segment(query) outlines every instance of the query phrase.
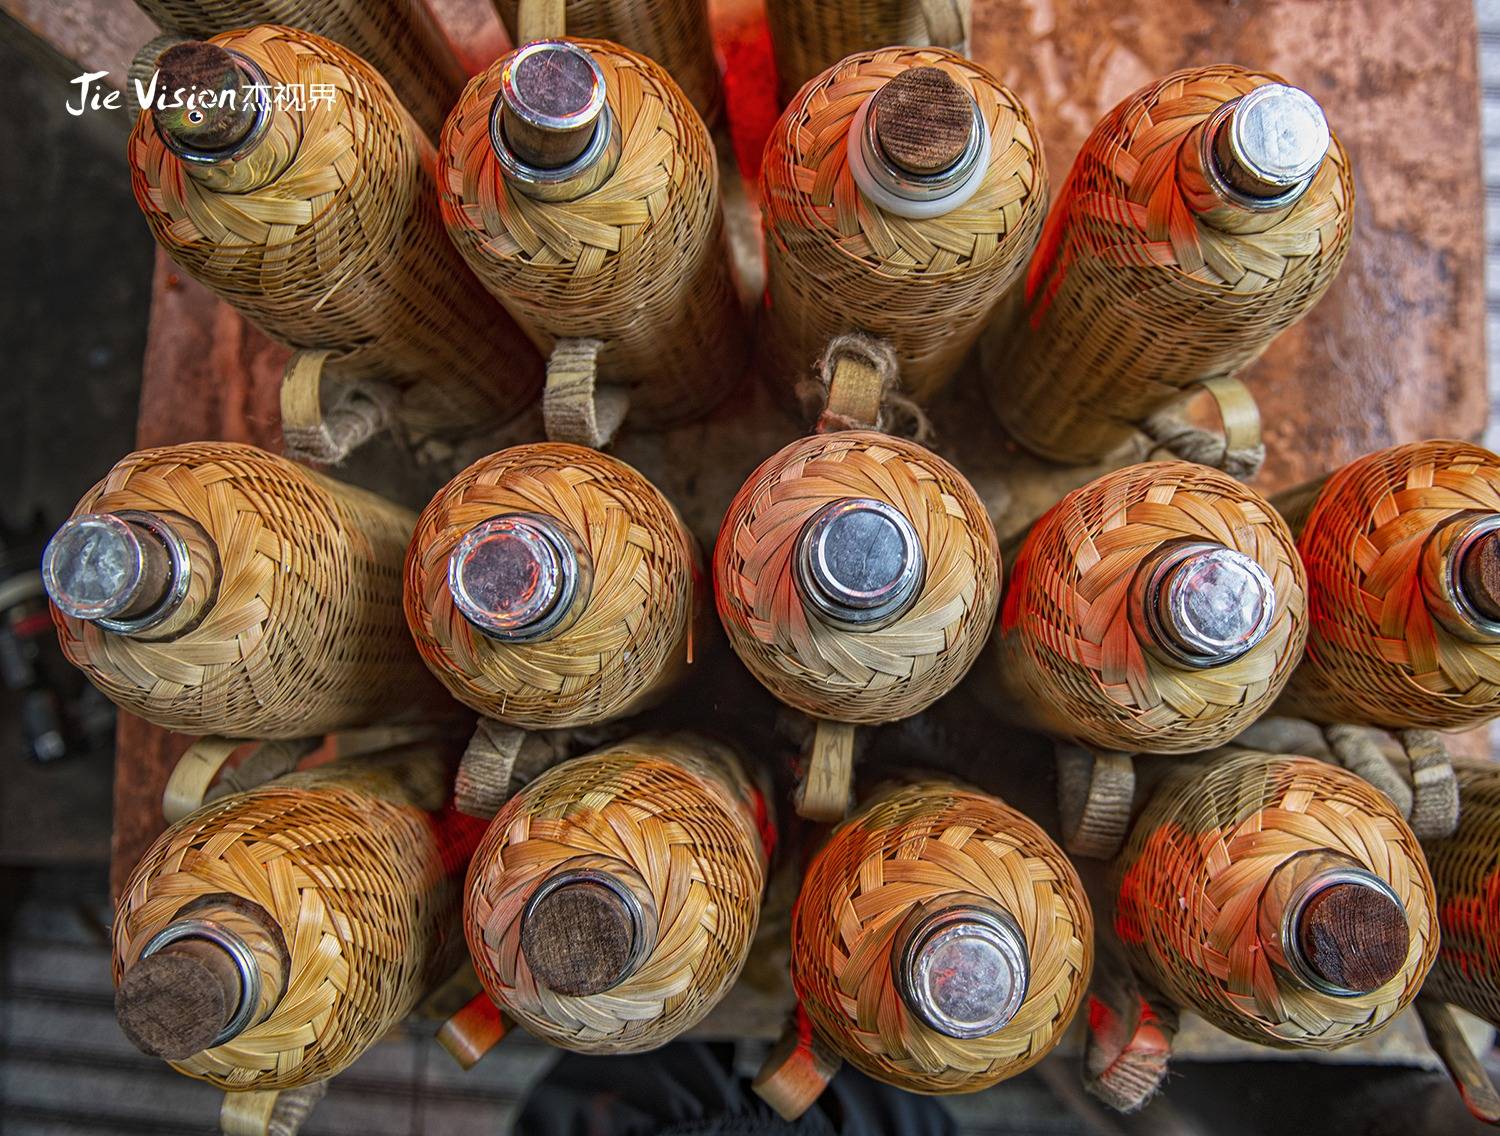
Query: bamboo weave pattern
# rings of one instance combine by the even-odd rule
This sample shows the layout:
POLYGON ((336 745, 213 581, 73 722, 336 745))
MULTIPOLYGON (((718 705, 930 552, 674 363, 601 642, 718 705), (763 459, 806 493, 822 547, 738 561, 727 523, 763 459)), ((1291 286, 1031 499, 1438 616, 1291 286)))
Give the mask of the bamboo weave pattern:
POLYGON ((477 461, 440 491, 418 520, 406 563, 406 615, 422 658, 455 697, 484 715, 530 730, 594 725, 635 712, 665 695, 691 662, 695 623, 704 606, 697 545, 667 498, 633 468, 612 457, 575 445, 543 443, 511 448, 477 461), (501 642, 487 637, 458 612, 447 585, 448 558, 470 528, 505 512, 532 512, 557 518, 582 540, 594 564, 592 591, 586 611, 558 636, 535 642, 501 642))
POLYGON ((1428 842, 1424 848, 1436 889, 1442 932, 1441 946, 1425 991, 1494 1023, 1500 1023, 1500 767, 1485 763, 1458 768, 1461 803, 1459 827, 1452 837, 1428 842))
POLYGON ((490 139, 489 122, 507 56, 470 82, 442 135, 438 178, 443 217, 451 237, 478 278, 505 306, 544 352, 550 352, 559 337, 601 340, 600 378, 631 388, 631 421, 655 427, 696 417, 710 410, 730 389, 735 364, 746 352, 743 322, 730 271, 720 209, 716 156, 706 127, 666 71, 647 58, 603 41, 578 40, 605 74, 609 107, 619 122, 623 144, 618 166, 603 186, 573 202, 538 202, 513 187, 503 174, 490 139))
POLYGON ((194 558, 195 589, 183 607, 203 617, 161 640, 154 629, 142 636, 120 636, 52 610, 64 653, 117 705, 169 730, 260 739, 305 737, 382 721, 421 706, 438 707, 447 701, 414 652, 401 610, 400 565, 415 520, 412 514, 363 490, 340 484, 252 446, 230 443, 201 443, 140 451, 123 459, 78 503, 77 513, 139 509, 194 522, 207 534, 219 567, 214 589, 209 560, 194 558))
POLYGON ((1032 526, 1014 563, 1003 603, 995 647, 1002 708, 1008 714, 1055 735, 1102 749, 1154 753, 1188 753, 1224 744, 1256 720, 1274 701, 1301 656, 1306 634, 1306 578, 1289 529, 1263 497, 1226 474, 1187 462, 1140 464, 1108 474, 1070 493, 1032 526), (1228 664, 1202 669, 1173 665, 1148 649, 1129 620, 1127 597, 1136 568, 1163 544, 1188 539, 1216 542, 1253 558, 1270 578, 1276 594, 1276 613, 1264 639, 1228 664))
POLYGON ((1426 441, 1394 447, 1356 460, 1333 474, 1316 497, 1298 531, 1298 547, 1308 572, 1310 625, 1306 657, 1289 682, 1284 700, 1287 713, 1324 722, 1354 722, 1392 728, 1466 729, 1500 715, 1500 646, 1461 639, 1436 620, 1422 596, 1421 567, 1425 542, 1437 528, 1470 512, 1500 512, 1500 456, 1461 441, 1426 441))
POLYGON ((473 861, 466 888, 465 930, 476 969, 489 995, 532 1033, 564 1048, 595 1054, 639 1052, 660 1046, 701 1020, 733 984, 746 960, 757 924, 766 868, 765 801, 749 784, 732 752, 700 738, 679 734, 666 737, 643 735, 554 767, 514 795, 495 818, 473 861), (556 872, 584 866, 602 869, 627 882, 655 906, 658 927, 655 945, 634 974, 604 994, 579 997, 556 994, 535 981, 520 946, 520 916, 533 891, 556 872))
POLYGON ((768 266, 768 294, 762 335, 769 377, 788 392, 811 375, 829 339, 844 332, 860 331, 889 340, 897 352, 905 393, 920 401, 930 398, 946 383, 971 348, 998 297, 1019 276, 1036 243, 1046 209, 1047 189, 1039 135, 1021 100, 980 66, 941 48, 890 48, 853 55, 817 76, 786 109, 768 139, 761 179, 768 266), (963 205, 940 217, 918 220, 898 217, 869 202, 857 188, 847 162, 847 141, 854 114, 880 87, 906 69, 938 66, 976 100, 988 125, 992 147, 989 167, 980 189, 963 205))
POLYGON ((915 443, 872 431, 844 431, 799 439, 766 460, 746 482, 729 507, 716 544, 714 574, 718 613, 736 652, 752 673, 782 701, 815 717, 866 724, 894 721, 920 712, 952 688, 970 668, 989 634, 998 600, 999 556, 993 527, 973 487, 952 465, 915 443), (803 525, 821 506, 846 497, 870 497, 900 509, 914 527, 926 558, 926 578, 914 605, 896 621, 876 631, 855 632, 839 629, 811 615, 799 597, 792 572, 795 549, 803 525))
POLYGON ((367 64, 335 43, 287 27, 263 26, 216 36, 213 41, 258 63, 272 82, 332 85, 336 97, 298 109, 276 108, 267 134, 248 156, 227 166, 191 166, 166 148, 148 112, 139 116, 127 148, 136 198, 156 238, 178 264, 272 337, 295 347, 335 350, 329 369, 341 379, 386 381, 401 389, 397 417, 416 433, 475 433, 508 420, 530 403, 541 388, 541 359, 512 322, 472 278, 444 236, 432 186, 433 152, 382 78, 367 64))
POLYGON ((339 1073, 404 1018, 426 992, 449 975, 462 959, 460 876, 483 831, 483 824, 447 809, 435 815, 452 783, 452 762, 438 750, 416 747, 373 758, 348 759, 218 800, 175 824, 156 841, 129 878, 114 925, 114 973, 117 984, 151 936, 194 900, 227 893, 259 905, 274 919, 291 957, 286 991, 270 1014, 229 1042, 172 1065, 182 1073, 234 1090, 287 1089, 309 1084, 339 1073))
POLYGON ((1078 877, 1064 854, 1031 820, 992 797, 941 781, 912 784, 886 795, 840 826, 811 866, 793 914, 793 978, 798 997, 819 1032, 861 1071, 905 1090, 930 1093, 973 1092, 1020 1073, 1044 1057, 1062 1037, 1087 986, 1093 962, 1093 918, 1078 877), (1028 945, 1031 973, 1025 1000, 1010 1023, 992 1036, 958 1041, 931 1030, 908 1010, 895 987, 889 962, 895 936, 904 918, 916 905, 948 897, 963 892, 995 902, 1018 921, 1028 945))
POLYGON ((385 0, 374 4, 357 0, 135 0, 161 28, 200 38, 259 24, 281 24, 323 36, 345 46, 370 63, 389 82, 427 136, 435 139, 466 78, 423 0, 385 0))
POLYGON ((1203 123, 1223 103, 1278 77, 1223 65, 1173 73, 1127 98, 1098 125, 1084 145, 1048 219, 1021 298, 996 323, 986 345, 986 381, 997 415, 1017 440, 1043 457, 1081 463, 1104 457, 1128 440, 1136 425, 1180 390, 1204 378, 1235 372, 1259 356, 1273 338, 1303 315, 1321 297, 1341 266, 1352 231, 1354 190, 1349 158, 1335 137, 1310 189, 1285 213, 1249 214, 1224 208, 1206 182, 1196 151, 1203 123))
POLYGON ((1159 787, 1139 819, 1119 864, 1116 930, 1134 966, 1171 999, 1236 1037, 1278 1048, 1336 1048, 1375 1033, 1415 997, 1437 953, 1439 935, 1432 881, 1416 839, 1387 798, 1355 775, 1314 759, 1244 751, 1180 767, 1159 787), (1328 997, 1286 976, 1280 968, 1280 945, 1261 938, 1256 913, 1274 871, 1299 853, 1324 849, 1344 855, 1388 882, 1404 906, 1409 927, 1409 955, 1397 976, 1371 993, 1355 997, 1328 997))

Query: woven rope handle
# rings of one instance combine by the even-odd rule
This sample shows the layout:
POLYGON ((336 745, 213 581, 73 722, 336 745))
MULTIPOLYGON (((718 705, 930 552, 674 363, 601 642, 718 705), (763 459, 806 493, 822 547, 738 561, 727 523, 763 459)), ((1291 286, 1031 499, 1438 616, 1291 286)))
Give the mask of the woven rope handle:
POLYGON ((752 1083, 752 1089, 786 1121, 795 1122, 819 1097, 840 1068, 841 1058, 817 1036, 800 1004, 776 1045, 770 1051, 752 1083))
POLYGON ((565 339, 557 341, 548 360, 543 406, 545 429, 548 440, 602 449, 611 442, 623 423, 629 408, 629 394, 624 388, 598 387, 597 360, 603 343, 592 339, 565 339))
POLYGON ((808 756, 808 768, 794 795, 794 807, 799 816, 821 823, 832 823, 840 820, 846 815, 852 791, 854 744, 856 727, 851 724, 820 719, 816 721, 808 756))
POLYGON ((220 1127, 225 1136, 297 1136, 303 1124, 327 1092, 327 1080, 284 1091, 261 1091, 225 1092, 220 1115, 220 1127))
POLYGON ((812 400, 821 406, 815 429, 821 434, 847 430, 884 430, 890 409, 905 409, 917 418, 919 428, 925 423, 925 417, 898 394, 899 370, 894 348, 885 340, 857 333, 835 336, 828 344, 820 361, 812 400))
POLYGON ((1059 809, 1064 848, 1074 855, 1108 860, 1118 854, 1127 835, 1135 785, 1134 761, 1131 755, 1117 752, 1093 751, 1077 746, 1059 745, 1056 754, 1059 809))
POLYGON ((215 783, 221 770, 234 751, 247 744, 244 740, 210 736, 198 739, 185 751, 172 771, 163 793, 162 810, 167 823, 174 823, 193 812, 207 802, 229 794, 250 789, 293 771, 304 758, 321 744, 321 739, 296 739, 263 743, 236 768, 215 783))
POLYGON ((1449 838, 1456 832, 1460 817, 1460 794, 1454 766, 1441 735, 1432 730, 1420 729, 1405 729, 1397 732, 1396 736, 1406 756, 1412 796, 1412 807, 1407 819, 1416 835, 1423 840, 1449 838))
POLYGON ((481 991, 442 1025, 437 1034, 437 1040, 462 1068, 467 1070, 504 1038, 508 1030, 503 1014, 485 992, 481 991))
POLYGON ((1493 1125, 1500 1124, 1500 1096, 1483 1065, 1467 1043, 1450 1007, 1445 1003, 1429 997, 1418 997, 1415 1006, 1429 1043, 1447 1070, 1471 1115, 1483 1122, 1493 1125))
POLYGON ((558 38, 566 35, 565 0, 520 0, 517 11, 516 23, 518 47, 542 39, 558 38))
POLYGON ((327 362, 335 353, 328 350, 305 350, 294 353, 284 371, 280 394, 283 445, 286 456, 299 461, 338 465, 365 442, 391 427, 398 398, 394 389, 384 384, 369 382, 342 383, 332 403, 325 412, 323 379, 327 362))
POLYGON ((1185 389, 1183 393, 1141 423, 1141 430, 1154 445, 1149 455, 1150 460, 1179 459, 1219 469, 1242 481, 1253 478, 1265 460, 1261 418, 1256 400, 1244 383, 1233 377, 1219 376, 1204 380, 1185 389), (1206 393, 1216 404, 1222 431, 1207 430, 1189 423, 1182 416, 1187 405, 1198 393, 1206 393))
POLYGON ((933 45, 962 50, 966 41, 964 3, 960 0, 920 0, 923 16, 928 30, 929 42, 933 45))

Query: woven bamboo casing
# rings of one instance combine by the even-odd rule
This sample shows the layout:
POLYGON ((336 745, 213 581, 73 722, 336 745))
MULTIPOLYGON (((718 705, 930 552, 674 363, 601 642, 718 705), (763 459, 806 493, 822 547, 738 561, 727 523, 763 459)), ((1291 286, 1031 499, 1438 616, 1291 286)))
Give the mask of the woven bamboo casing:
POLYGON ((163 29, 199 38, 260 24, 281 24, 323 36, 348 48, 375 67, 389 83, 427 136, 435 139, 466 78, 426 5, 426 0, 385 0, 375 5, 364 0, 137 0, 137 4, 163 29))
POLYGON ((504 175, 490 140, 490 117, 508 56, 471 81, 443 131, 438 178, 443 216, 451 237, 473 270, 545 353, 562 337, 601 340, 598 368, 601 380, 630 388, 632 423, 657 426, 702 415, 728 393, 746 349, 742 317, 731 277, 720 209, 716 155, 707 128, 667 72, 647 58, 603 41, 577 40, 604 73, 609 109, 618 121, 624 143, 617 168, 601 187, 572 202, 544 202, 524 195, 504 175))
POLYGON ((187 163, 168 150, 148 111, 139 117, 127 147, 136 197, 157 240, 180 266, 274 338, 296 347, 334 350, 330 368, 340 379, 386 381, 400 389, 399 421, 417 433, 480 431, 510 418, 530 403, 541 387, 541 359, 504 312, 486 295, 444 238, 431 178, 434 152, 376 71, 339 44, 289 28, 267 25, 215 36, 213 42, 253 60, 273 83, 334 86, 334 97, 299 110, 275 107, 266 135, 244 159, 212 166, 187 163))
POLYGON ((1227 65, 1175 72, 1126 98, 1100 123, 1085 142, 1046 224, 1024 289, 994 326, 985 343, 986 384, 1002 424, 1028 449, 1053 460, 1089 463, 1127 443, 1136 425, 1182 389, 1202 379, 1234 372, 1256 358, 1276 335, 1302 316, 1321 296, 1338 272, 1351 236, 1354 187, 1348 156, 1335 138, 1309 190, 1285 213, 1239 214, 1231 223, 1195 159, 1202 125, 1220 105, 1276 77, 1227 65))
POLYGON ((589 1053, 641 1052, 663 1044, 701 1020, 735 981, 748 954, 757 923, 766 867, 766 805, 727 748, 691 735, 642 735, 554 767, 513 796, 494 820, 473 861, 466 888, 465 929, 477 971, 490 997, 534 1034, 564 1048, 589 1053), (529 898, 551 875, 576 867, 595 867, 625 881, 655 908, 657 927, 654 946, 631 976, 603 994, 566 997, 537 983, 520 947, 520 916, 529 898))
POLYGON ((1427 842, 1423 847, 1435 883, 1442 934, 1441 946, 1425 991, 1496 1024, 1500 1024, 1500 767, 1484 763, 1458 768, 1461 808, 1459 828, 1452 837, 1427 842))
POLYGON ((974 489, 952 465, 915 443, 873 431, 845 431, 799 439, 769 458, 750 476, 729 507, 715 549, 714 578, 718 612, 733 648, 752 673, 783 702, 816 717, 863 724, 889 722, 918 713, 951 689, 967 672, 987 639, 997 606, 999 561, 995 531, 974 489), (847 497, 871 498, 896 507, 914 527, 926 558, 926 577, 916 600, 905 614, 880 630, 856 632, 838 628, 812 615, 797 593, 793 573, 794 551, 805 522, 822 506, 847 497))
POLYGON ((1031 820, 992 797, 942 781, 908 785, 877 799, 839 827, 811 864, 794 912, 792 971, 798 997, 818 1031, 850 1062, 869 1075, 906 1090, 931 1093, 972 1092, 1018 1074, 1044 1057, 1062 1037, 1088 984, 1093 954, 1093 919, 1079 879, 1063 852, 1031 820), (1020 924, 1030 958, 1030 980, 1025 999, 1013 1018, 999 1032, 977 1039, 954 1039, 932 1030, 911 1013, 896 990, 890 962, 896 932, 914 907, 961 893, 997 904, 1020 924))
POLYGON ((424 994, 453 971, 463 956, 460 930, 461 874, 482 834, 482 823, 441 808, 452 783, 453 761, 436 747, 414 747, 373 758, 350 758, 215 801, 169 828, 139 862, 124 889, 114 924, 114 971, 117 984, 152 936, 194 900, 228 895, 257 905, 269 915, 290 957, 285 991, 268 1016, 224 1044, 174 1064, 178 1071, 232 1090, 289 1089, 330 1077, 348 1066, 408 1014, 424 994))
MULTIPOLYGON (((1393 728, 1465 729, 1490 720, 1500 713, 1500 644, 1462 639, 1437 620, 1423 595, 1421 566, 1430 536, 1442 526, 1469 513, 1500 513, 1500 456, 1466 442, 1439 440, 1400 445, 1360 458, 1335 472, 1307 506, 1298 528, 1298 548, 1308 573, 1310 624, 1306 657, 1288 684, 1283 701, 1285 712, 1323 722, 1354 722, 1393 728)), ((1294 497, 1308 502, 1312 494, 1304 490, 1294 497)))
MULTIPOLYGON (((571 36, 613 41, 661 64, 681 88, 703 119, 712 125, 723 112, 723 92, 710 24, 707 0, 568 0, 565 6, 566 29, 571 36)), ((519 0, 495 0, 495 6, 514 43, 519 43, 517 21, 519 0)))
POLYGON ((635 469, 612 457, 575 445, 543 443, 511 448, 477 461, 440 491, 419 519, 406 564, 406 614, 420 653, 453 696, 484 715, 521 727, 541 729, 591 725, 630 714, 664 696, 691 662, 695 624, 704 607, 697 545, 669 501, 635 469), (557 518, 582 540, 594 564, 591 593, 585 613, 558 635, 534 642, 502 642, 485 636, 458 612, 448 585, 449 556, 472 527, 502 513, 527 512, 557 518))
POLYGON ((1222 472, 1189 463, 1161 462, 1133 466, 1105 475, 1069 494, 1033 525, 1012 565, 995 641, 1002 712, 1052 734, 1106 750, 1157 753, 1189 753, 1226 743, 1258 718, 1275 699, 1301 656, 1306 632, 1306 579, 1289 529, 1262 496, 1222 472), (1271 580, 1276 600, 1274 619, 1261 642, 1228 663, 1199 670, 1172 664, 1146 647, 1128 616, 1127 597, 1137 567, 1165 543, 1194 539, 1221 544, 1253 559, 1271 580))
POLYGON ((1116 930, 1135 968, 1167 996, 1235 1037, 1279 1048, 1335 1048, 1378 1031, 1416 995, 1437 953, 1439 935, 1432 881, 1416 839, 1389 800, 1357 776, 1314 759, 1243 751, 1179 767, 1162 783, 1140 817, 1119 863, 1116 930), (1279 944, 1261 934, 1256 914, 1272 874, 1294 856, 1319 849, 1341 854, 1389 883, 1405 910, 1409 946, 1398 975, 1368 994, 1344 998, 1322 994, 1288 976, 1279 944))
POLYGON ((980 66, 944 49, 892 48, 851 55, 806 86, 781 116, 768 141, 760 180, 768 261, 768 294, 762 334, 767 375, 788 392, 812 376, 816 362, 833 336, 857 330, 888 340, 896 350, 905 393, 926 400, 947 382, 971 348, 998 297, 1019 275, 1037 240, 1046 206, 1047 188, 1039 135, 1020 99, 980 66), (938 66, 977 101, 989 130, 991 149, 988 171, 973 198, 941 217, 916 220, 896 216, 869 201, 856 186, 847 159, 848 136, 857 110, 885 83, 908 69, 938 66))
POLYGON ((52 609, 64 652, 114 703, 160 726, 189 733, 263 739, 304 737, 386 720, 420 706, 436 707, 447 701, 414 652, 401 610, 401 562, 416 518, 409 511, 250 446, 231 443, 201 443, 140 451, 121 460, 80 502, 74 514, 142 510, 198 525, 209 545, 194 552, 193 589, 174 621, 138 636, 115 634, 52 609))

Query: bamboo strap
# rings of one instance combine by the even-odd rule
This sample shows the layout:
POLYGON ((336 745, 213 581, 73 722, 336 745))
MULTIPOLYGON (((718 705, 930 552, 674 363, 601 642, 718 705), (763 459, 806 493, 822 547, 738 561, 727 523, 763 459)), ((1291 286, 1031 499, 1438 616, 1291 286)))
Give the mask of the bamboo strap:
POLYGON ((454 787, 455 808, 466 815, 483 818, 493 817, 514 792, 536 777, 564 753, 567 735, 565 731, 544 734, 515 728, 490 718, 481 718, 461 760, 454 787))
POLYGON ((336 353, 330 350, 305 350, 294 353, 284 372, 280 393, 283 445, 287 457, 306 462, 338 464, 365 442, 391 426, 399 397, 394 389, 384 384, 363 381, 342 383, 333 403, 325 413, 323 406, 323 378, 326 361, 336 353))
POLYGON ((1429 1043, 1451 1076, 1467 1108, 1475 1118, 1492 1125, 1500 1124, 1500 1097, 1482 1063, 1469 1047, 1449 1006, 1433 998, 1420 997, 1415 1005, 1429 1043))
POLYGON ((550 441, 570 443, 600 450, 610 443, 623 423, 629 406, 628 390, 615 387, 598 388, 597 362, 603 343, 593 339, 560 339, 555 345, 548 362, 543 407, 546 434, 550 441))
POLYGON ((559 38, 566 35, 565 0, 519 0, 516 28, 519 46, 543 39, 559 38))
POLYGON ((842 819, 847 811, 852 790, 854 740, 856 727, 848 723, 817 719, 808 758, 808 768, 794 795, 794 806, 797 813, 807 819, 824 823, 832 823, 842 819))
POLYGON ((157 69, 157 62, 161 54, 174 45, 190 41, 190 37, 174 32, 168 32, 159 35, 149 41, 138 50, 127 68, 126 103, 131 117, 138 116, 143 109, 136 97, 137 89, 146 90, 150 88, 152 76, 157 69))
POLYGON ((818 1037, 803 1008, 798 1005, 782 1036, 767 1056, 752 1084, 752 1089, 786 1121, 795 1122, 818 1098, 841 1067, 841 1057, 818 1037))
POLYGON ((481 991, 441 1026, 436 1037, 438 1041, 463 1069, 467 1070, 504 1038, 508 1028, 501 1011, 485 992, 481 991))
POLYGON ((1457 829, 1460 817, 1460 801, 1457 780, 1452 761, 1441 736, 1434 731, 1423 729, 1405 729, 1396 734, 1408 760, 1412 802, 1408 820, 1413 830, 1421 840, 1450 838, 1457 829))
POLYGON ((327 1080, 288 1090, 225 1092, 220 1115, 221 1129, 225 1136, 296 1136, 303 1124, 327 1091, 327 1080))
POLYGON ((1108 860, 1118 853, 1127 834, 1135 786, 1134 762, 1131 754, 1108 751, 1092 751, 1082 747, 1059 745, 1056 755, 1059 807, 1064 847, 1072 854, 1108 860))
POLYGON ((1153 461, 1174 458, 1220 469, 1241 481, 1253 478, 1266 459, 1258 404, 1244 382, 1229 376, 1219 376, 1196 383, 1142 422, 1141 431, 1155 444, 1149 456, 1153 461), (1186 421, 1183 416, 1184 406, 1198 393, 1207 393, 1216 404, 1221 424, 1221 432, 1203 429, 1186 421))
POLYGON ((931 44, 960 50, 966 41, 963 4, 960 0, 919 0, 931 44))
POLYGON ((167 823, 174 823, 201 807, 206 801, 251 788, 293 771, 303 758, 321 744, 321 739, 299 739, 264 743, 237 768, 226 775, 216 786, 215 779, 233 752, 247 744, 246 740, 209 736, 195 740, 179 759, 170 776, 163 794, 162 811, 167 823))

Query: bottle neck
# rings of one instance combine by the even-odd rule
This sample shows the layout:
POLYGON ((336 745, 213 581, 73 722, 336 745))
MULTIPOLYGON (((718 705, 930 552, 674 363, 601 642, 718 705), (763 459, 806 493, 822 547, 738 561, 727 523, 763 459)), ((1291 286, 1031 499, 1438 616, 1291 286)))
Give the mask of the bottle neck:
POLYGON ((451 553, 448 564, 448 589, 456 608, 470 624, 486 636, 504 642, 535 642, 557 637, 574 624, 588 606, 592 591, 593 561, 579 537, 552 517, 531 513, 509 513, 493 517, 470 529, 451 553))
POLYGON ((974 895, 958 895, 914 907, 898 929, 892 945, 891 965, 896 988, 908 1010, 934 1031, 951 1038, 968 1039, 991 1036, 1006 1027, 1025 1001, 1030 978, 1030 958, 1025 938, 1016 919, 990 900, 974 895))
POLYGON ((271 182, 291 160, 291 148, 271 142, 278 113, 273 99, 272 85, 263 69, 250 57, 209 42, 192 41, 170 47, 158 60, 157 100, 150 110, 159 138, 182 161, 188 176, 219 192, 247 192, 271 182))
POLYGON ((1425 543, 1421 554, 1420 577, 1423 599, 1432 617, 1450 632, 1468 641, 1484 644, 1500 643, 1500 514, 1465 513, 1434 530, 1425 543))
POLYGON ((1173 665, 1201 669, 1224 665, 1252 650, 1266 635, 1274 618, 1277 597, 1270 578, 1255 560, 1231 548, 1208 542, 1181 541, 1163 545, 1135 570, 1129 593, 1127 612, 1138 639, 1162 660, 1173 665))

